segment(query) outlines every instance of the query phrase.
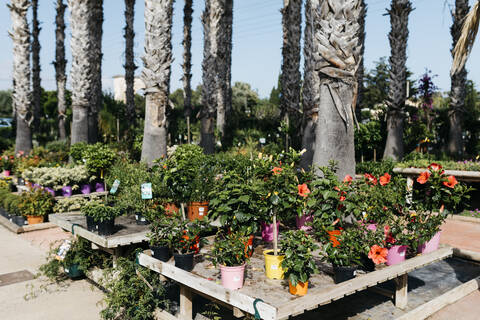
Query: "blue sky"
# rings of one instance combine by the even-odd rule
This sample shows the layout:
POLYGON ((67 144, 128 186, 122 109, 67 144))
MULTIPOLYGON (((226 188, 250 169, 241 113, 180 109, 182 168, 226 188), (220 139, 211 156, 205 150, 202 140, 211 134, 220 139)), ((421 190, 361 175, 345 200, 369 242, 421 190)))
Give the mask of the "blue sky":
MULTIPOLYGON (((282 41, 280 8, 284 2, 280 0, 234 0, 233 62, 232 69, 233 82, 238 81, 248 82, 263 97, 268 96, 272 87, 276 84, 281 64, 281 51, 282 41)), ((451 63, 450 51, 451 41, 449 30, 451 24, 450 7, 455 0, 413 0, 414 9, 410 16, 410 36, 408 46, 408 67, 418 79, 427 67, 439 76, 433 80, 441 90, 446 91, 450 86, 449 71, 451 63)), ((105 17, 103 47, 104 54, 103 65, 103 85, 105 90, 112 90, 112 76, 123 73, 123 54, 124 50, 123 31, 124 22, 123 18, 124 0, 104 0, 105 17)), ((389 0, 367 0, 368 12, 366 29, 367 33, 365 52, 365 65, 369 70, 380 57, 389 55, 390 50, 387 36, 390 27, 388 17, 383 15, 389 4, 389 0)), ((42 85, 47 91, 55 88, 53 64, 55 46, 54 23, 55 9, 53 0, 40 0, 39 17, 42 23, 41 42, 42 85)), ((0 7, 0 42, 2 46, 0 53, 0 89, 7 89, 11 87, 12 52, 10 39, 7 34, 11 24, 8 8, 4 5, 5 0, 0 7)), ((181 87, 181 77, 183 10, 184 1, 176 0, 175 7, 173 35, 174 61, 172 68, 171 90, 181 87)), ((193 61, 193 86, 201 83, 202 39, 202 29, 200 19, 204 1, 194 0, 193 61)), ((137 74, 141 71, 141 56, 143 52, 143 0, 137 0, 135 20, 135 50, 136 62, 139 67, 137 74)), ((480 66, 477 44, 467 65, 470 79, 480 84, 480 73, 476 72, 480 66)), ((67 25, 67 58, 70 63, 71 57, 68 47, 70 30, 67 25)), ((69 11, 66 15, 68 25, 69 11)))

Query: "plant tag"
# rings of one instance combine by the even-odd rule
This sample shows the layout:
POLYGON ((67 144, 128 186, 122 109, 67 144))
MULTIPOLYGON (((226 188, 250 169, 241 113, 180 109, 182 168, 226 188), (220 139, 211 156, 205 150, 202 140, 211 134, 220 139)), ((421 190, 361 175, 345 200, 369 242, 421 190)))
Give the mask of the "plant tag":
POLYGON ((399 256, 403 256, 401 257, 405 256, 405 251, 401 251, 403 252, 399 252, 399 256))
POLYGON ((142 199, 147 200, 151 199, 153 198, 152 191, 152 184, 150 183, 145 183, 141 185, 141 191, 142 199))
POLYGON ((278 270, 278 265, 272 264, 271 267, 272 270, 278 270))
POLYGON ((144 217, 141 217, 140 220, 141 222, 145 222, 146 221, 144 217))
POLYGON ((233 281, 236 282, 240 282, 240 278, 238 277, 233 277, 233 281))
POLYGON ((66 255, 70 249, 71 247, 71 241, 67 239, 60 245, 60 246, 55 257, 57 260, 62 261, 65 259, 66 255))
POLYGON ((199 209, 199 215, 202 216, 204 215, 204 209, 205 208, 201 207, 199 209))
POLYGON ((265 144, 266 142, 266 138, 263 138, 263 137, 259 139, 259 141, 261 144, 265 144))
POLYGON ((67 273, 69 273, 69 269, 65 268, 64 271, 67 273))
POLYGON ((354 270, 353 272, 353 276, 356 276, 357 274, 357 270, 354 270))
POLYGON ((115 194, 116 193, 118 188, 120 184, 120 181, 117 179, 116 179, 113 184, 111 190, 110 188, 110 193, 113 194, 115 194))
POLYGON ((138 220, 138 215, 135 215, 136 220, 138 220))

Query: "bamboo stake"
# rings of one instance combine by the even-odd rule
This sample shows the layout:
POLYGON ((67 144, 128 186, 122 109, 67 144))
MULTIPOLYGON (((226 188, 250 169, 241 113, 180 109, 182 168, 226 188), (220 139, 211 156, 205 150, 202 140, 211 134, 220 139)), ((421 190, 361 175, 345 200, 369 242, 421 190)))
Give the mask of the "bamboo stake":
POLYGON ((182 217, 185 222, 186 219, 185 210, 185 206, 183 202, 182 201, 181 206, 182 217))
POLYGON ((278 249, 277 232, 278 234, 277 227, 277 221, 276 214, 274 214, 273 217, 273 237, 274 251, 274 255, 277 256, 278 254, 278 249))

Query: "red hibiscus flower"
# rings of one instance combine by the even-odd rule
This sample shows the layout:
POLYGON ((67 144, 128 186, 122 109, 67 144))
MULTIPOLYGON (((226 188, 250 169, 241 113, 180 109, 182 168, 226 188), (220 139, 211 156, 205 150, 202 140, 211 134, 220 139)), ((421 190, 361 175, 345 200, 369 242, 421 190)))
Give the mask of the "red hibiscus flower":
POLYGON ((352 176, 348 175, 347 174, 343 180, 344 183, 350 183, 352 180, 353 182, 353 180, 352 176))
POLYGON ((276 175, 281 173, 283 169, 280 167, 274 167, 272 170, 274 175, 276 175))
POLYGON ((435 163, 433 163, 429 165, 428 168, 431 172, 434 172, 441 171, 443 167, 439 164, 435 163))
POLYGON ((444 185, 447 187, 448 187, 453 189, 458 182, 455 177, 451 175, 452 176, 448 176, 448 181, 444 181, 443 184, 444 185))
POLYGON ((377 245, 373 245, 370 250, 368 257, 369 258, 377 265, 383 263, 385 263, 387 261, 388 249, 384 248, 383 248, 377 245))
POLYGON ((428 180, 431 174, 429 173, 431 172, 425 171, 424 173, 423 171, 417 179, 417 182, 421 184, 425 184, 428 180))
POLYGON ((384 186, 390 182, 391 178, 391 176, 387 173, 384 174, 384 175, 380 177, 379 182, 381 186, 384 186))
POLYGON ((341 196, 340 198, 340 202, 342 202, 346 200, 346 197, 345 196, 341 196))
POLYGON ((305 184, 298 185, 298 194, 302 197, 307 197, 310 192, 311 192, 308 187, 307 184, 303 183, 305 184))
POLYGON ((376 177, 370 174, 366 173, 365 172, 364 176, 367 181, 368 184, 376 185, 377 183, 378 182, 376 177))

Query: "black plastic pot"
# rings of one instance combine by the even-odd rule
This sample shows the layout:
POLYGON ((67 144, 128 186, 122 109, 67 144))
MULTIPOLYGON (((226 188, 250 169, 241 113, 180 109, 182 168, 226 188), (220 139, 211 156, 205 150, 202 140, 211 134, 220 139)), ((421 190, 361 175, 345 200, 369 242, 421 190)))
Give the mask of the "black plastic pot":
POLYGON ((28 224, 26 219, 24 218, 26 217, 20 216, 13 216, 13 222, 19 226, 21 227, 24 226, 28 224))
POLYGON ((12 192, 17 192, 18 190, 17 191, 17 186, 13 183, 11 182, 9 185, 9 190, 12 192))
POLYGON ((115 219, 112 219, 101 222, 97 222, 98 230, 98 234, 101 235, 105 236, 110 235, 114 233, 114 223, 115 219))
POLYGON ((334 282, 338 284, 339 283, 355 278, 356 274, 357 266, 350 266, 346 267, 342 266, 338 266, 334 265, 333 267, 334 271, 334 282))
POLYGON ((163 246, 151 246, 150 248, 152 252, 152 256, 156 259, 166 262, 171 258, 171 255, 169 247, 163 246))
POLYGON ((151 223, 140 213, 137 213, 135 214, 136 224, 139 225, 147 225, 151 223))
POLYGON ((76 279, 83 278, 85 275, 83 271, 79 268, 79 264, 73 264, 73 265, 66 267, 64 267, 64 270, 67 276, 72 279, 76 279))
POLYGON ((92 217, 88 216, 86 216, 86 222, 87 230, 93 232, 91 231, 96 231, 98 228, 97 224, 92 217))
POLYGON ((365 253, 363 256, 362 254, 360 261, 362 264, 363 265, 359 268, 367 272, 371 272, 375 271, 375 264, 365 253))
POLYGON ((17 181, 17 185, 22 186, 26 185, 25 184, 25 180, 22 178, 18 178, 17 181))
POLYGON ((0 208, 0 214, 5 217, 8 218, 8 215, 6 211, 2 208, 0 208))
POLYGON ((193 268, 194 257, 194 253, 184 254, 174 254, 175 266, 186 271, 191 271, 193 268))

